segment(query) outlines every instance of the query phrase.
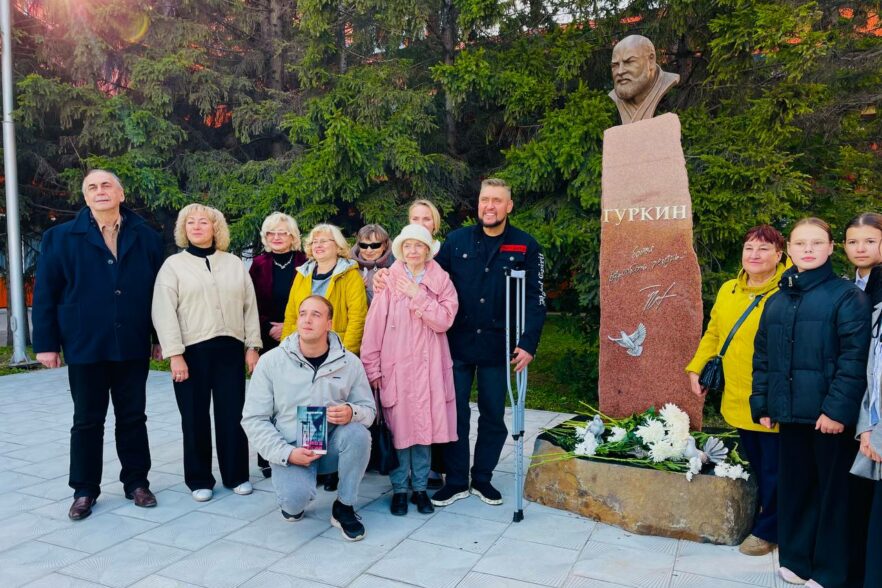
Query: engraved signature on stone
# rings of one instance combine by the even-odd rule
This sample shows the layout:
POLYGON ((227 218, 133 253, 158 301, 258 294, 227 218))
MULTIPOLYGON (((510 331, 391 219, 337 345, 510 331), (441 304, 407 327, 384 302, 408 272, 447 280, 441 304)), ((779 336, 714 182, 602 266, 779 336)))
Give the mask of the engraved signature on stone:
POLYGON ((632 259, 637 259, 652 252, 654 249, 654 245, 650 245, 648 246, 639 246, 634 249, 632 253, 632 259))
POLYGON ((639 292, 650 290, 647 294, 647 298, 643 309, 644 311, 653 310, 659 308, 666 299, 667 299, 679 296, 670 292, 676 284, 674 281, 662 294, 661 290, 662 284, 651 285, 640 289, 639 292))
POLYGON ((643 344, 647 335, 646 327, 643 323, 639 323, 634 333, 628 334, 624 331, 620 331, 620 336, 616 338, 608 336, 609 340, 616 343, 627 350, 628 355, 635 357, 639 357, 643 351, 643 344))
POLYGON ((608 281, 614 283, 620 280, 642 272, 657 268, 663 268, 673 263, 686 259, 685 255, 676 253, 672 253, 656 259, 646 262, 634 264, 624 269, 612 271, 609 275, 608 281))

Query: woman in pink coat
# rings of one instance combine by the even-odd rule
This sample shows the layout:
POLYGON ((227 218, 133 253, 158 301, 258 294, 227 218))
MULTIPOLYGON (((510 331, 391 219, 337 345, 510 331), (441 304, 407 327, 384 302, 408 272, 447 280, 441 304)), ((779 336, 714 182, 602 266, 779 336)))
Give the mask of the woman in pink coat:
POLYGON ((406 515, 408 508, 407 493, 409 476, 413 494, 411 498, 420 513, 427 514, 435 511, 426 492, 431 459, 431 444, 456 441, 456 412, 451 357, 445 332, 451 327, 458 308, 457 295, 449 276, 432 258, 433 238, 422 225, 407 225, 393 242, 392 251, 397 261, 390 267, 385 290, 376 293, 367 315, 361 351, 361 358, 372 387, 378 391, 385 418, 391 430, 400 465, 390 475, 394 493, 391 506, 392 515, 406 515))

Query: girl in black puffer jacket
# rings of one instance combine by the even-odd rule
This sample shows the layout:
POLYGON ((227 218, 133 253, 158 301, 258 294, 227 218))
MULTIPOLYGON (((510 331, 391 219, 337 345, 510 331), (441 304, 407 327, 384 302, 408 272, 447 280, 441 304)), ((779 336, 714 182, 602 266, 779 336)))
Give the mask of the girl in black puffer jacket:
POLYGON ((806 218, 793 225, 787 248, 794 265, 782 275, 779 292, 767 301, 755 340, 753 389, 750 401, 753 420, 767 427, 780 423, 779 516, 779 557, 781 578, 790 583, 803 584, 809 579, 826 588, 848 588, 849 553, 864 546, 850 546, 848 473, 854 458, 854 429, 866 384, 866 365, 870 336, 870 304, 857 286, 833 274, 829 258, 834 248, 829 226, 820 219, 806 218))

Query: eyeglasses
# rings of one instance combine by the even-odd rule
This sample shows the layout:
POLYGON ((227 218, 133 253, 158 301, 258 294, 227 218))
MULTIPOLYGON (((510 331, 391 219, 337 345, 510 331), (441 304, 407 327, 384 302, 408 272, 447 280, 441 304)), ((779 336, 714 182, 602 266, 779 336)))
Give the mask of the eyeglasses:
POLYGON ((291 235, 291 233, 286 231, 267 231, 265 234, 267 238, 283 238, 291 235))
POLYGON ((382 247, 384 243, 378 242, 372 243, 358 242, 358 244, 359 248, 364 249, 378 249, 382 247))
POLYGON ((335 243, 335 241, 331 239, 316 239, 311 242, 311 246, 323 246, 328 245, 332 243, 335 243))

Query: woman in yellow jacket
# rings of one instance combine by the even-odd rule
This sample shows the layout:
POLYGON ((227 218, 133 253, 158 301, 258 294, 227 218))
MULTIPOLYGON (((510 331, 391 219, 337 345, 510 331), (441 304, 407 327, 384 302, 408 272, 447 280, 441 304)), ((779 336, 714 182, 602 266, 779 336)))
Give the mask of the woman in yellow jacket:
POLYGON ((281 339, 296 331, 300 304, 310 295, 321 295, 331 302, 333 309, 332 329, 340 336, 345 348, 355 354, 359 353, 368 306, 365 286, 360 274, 358 264, 349 258, 349 247, 338 227, 328 224, 320 224, 313 228, 306 239, 305 250, 309 261, 297 268, 286 308, 281 339))
POLYGON ((779 231, 768 225, 760 225, 749 230, 743 239, 742 268, 737 277, 724 283, 719 292, 711 312, 710 322, 693 359, 686 368, 693 392, 702 397, 707 392, 699 385, 699 375, 706 362, 718 354, 733 327, 757 296, 763 297, 736 332, 723 358, 725 385, 722 397, 721 412, 727 423, 738 430, 741 441, 740 445, 750 463, 759 488, 757 514, 752 531, 740 546, 740 551, 748 555, 761 555, 771 552, 777 543, 777 492, 778 446, 777 426, 771 430, 753 422, 749 404, 752 387, 754 341, 764 306, 770 296, 777 292, 781 275, 789 264, 785 255, 785 239, 779 231))

